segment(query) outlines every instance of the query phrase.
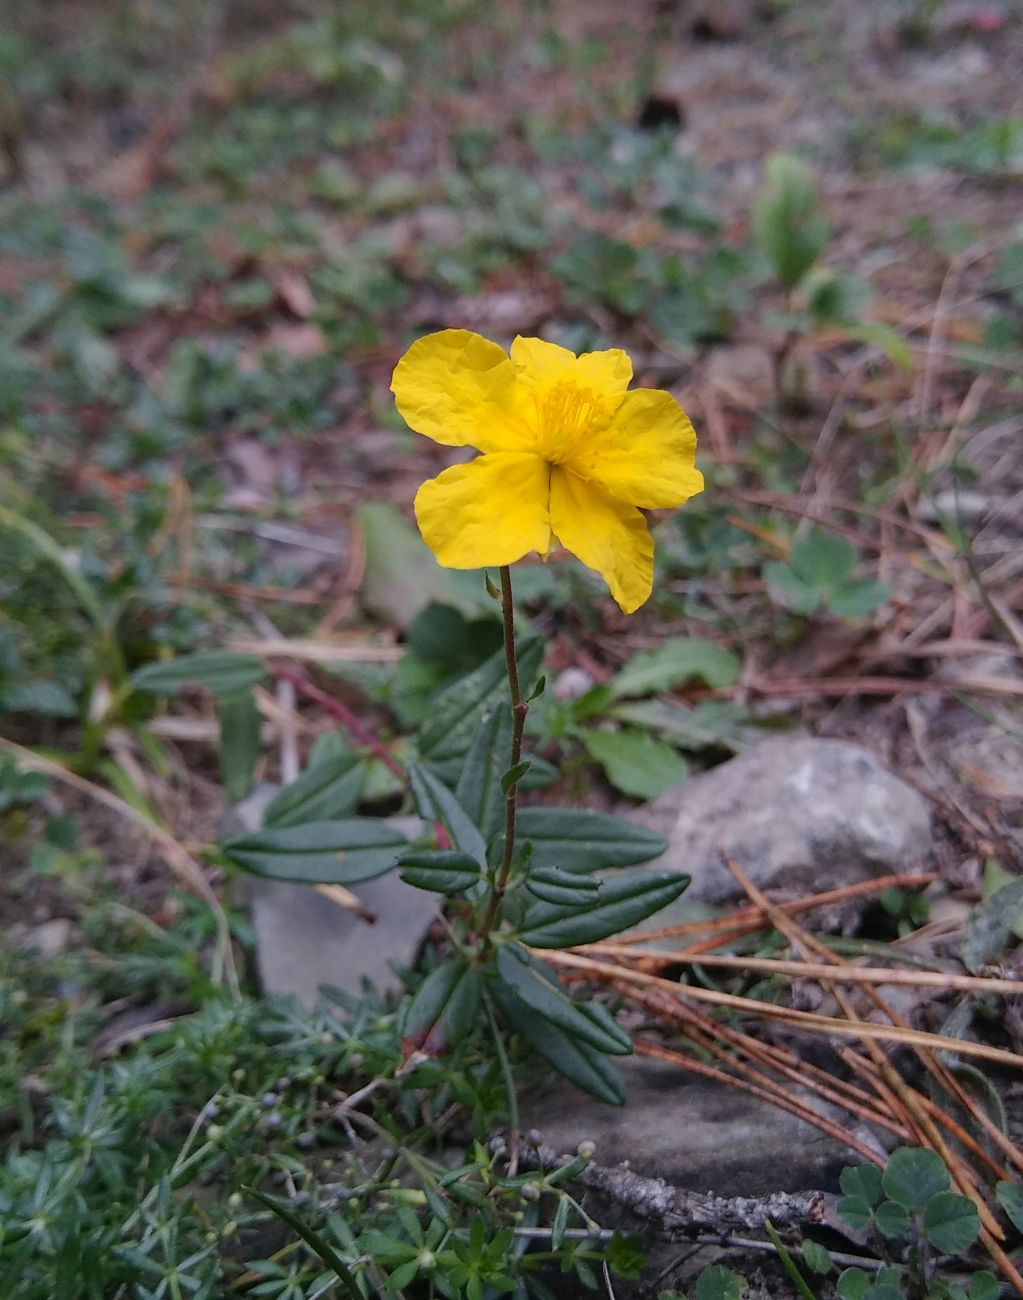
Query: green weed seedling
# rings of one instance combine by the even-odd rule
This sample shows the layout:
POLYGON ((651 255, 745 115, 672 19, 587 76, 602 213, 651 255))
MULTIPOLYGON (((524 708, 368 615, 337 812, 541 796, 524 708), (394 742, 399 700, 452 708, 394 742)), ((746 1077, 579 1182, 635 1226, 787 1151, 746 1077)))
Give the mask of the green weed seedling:
POLYGON ((856 1266, 843 1270, 835 1285, 840 1300, 913 1300, 995 1300, 1000 1290, 991 1272, 977 1271, 965 1283, 947 1279, 941 1257, 966 1255, 977 1239, 981 1228, 977 1207, 970 1199, 952 1192, 950 1175, 938 1153, 926 1148, 901 1148, 892 1153, 883 1172, 868 1164, 845 1169, 839 1178, 844 1195, 837 1204, 838 1217, 856 1233, 865 1233, 876 1243, 881 1258, 895 1262, 870 1273, 856 1266))
POLYGON ((871 613, 887 600, 890 588, 884 582, 855 576, 857 555, 851 544, 839 535, 813 529, 792 546, 790 562, 768 561, 762 569, 771 594, 785 607, 797 614, 810 615, 823 610, 843 619, 856 619, 871 613))
POLYGON ((755 200, 752 216, 753 234, 786 295, 786 309, 779 322, 785 328, 785 336, 776 358, 776 384, 779 394, 796 403, 803 394, 793 388, 787 366, 799 339, 814 329, 838 330, 849 338, 877 346, 895 363, 907 369, 911 364, 911 355, 904 339, 893 328, 868 318, 871 290, 865 282, 851 275, 837 273, 820 264, 831 237, 831 227, 811 170, 802 160, 788 154, 773 154, 765 163, 763 184, 755 200))

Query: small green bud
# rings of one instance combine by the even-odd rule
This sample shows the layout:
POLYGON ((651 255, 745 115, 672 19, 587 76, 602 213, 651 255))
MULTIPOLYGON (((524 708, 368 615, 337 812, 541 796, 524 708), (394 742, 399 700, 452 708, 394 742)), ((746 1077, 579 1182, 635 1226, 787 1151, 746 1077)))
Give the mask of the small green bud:
POLYGON ((424 1271, 430 1271, 436 1266, 436 1259, 433 1253, 428 1250, 423 1250, 417 1257, 417 1263, 420 1269, 424 1271))
POLYGON ((522 1199, 528 1202, 534 1202, 538 1200, 540 1196, 540 1189, 533 1183, 526 1183, 521 1187, 520 1194, 522 1199))
POLYGON ((587 1139, 583 1139, 577 1146, 576 1153, 579 1158, 589 1161, 593 1159, 596 1153, 597 1148, 594 1141, 587 1139))

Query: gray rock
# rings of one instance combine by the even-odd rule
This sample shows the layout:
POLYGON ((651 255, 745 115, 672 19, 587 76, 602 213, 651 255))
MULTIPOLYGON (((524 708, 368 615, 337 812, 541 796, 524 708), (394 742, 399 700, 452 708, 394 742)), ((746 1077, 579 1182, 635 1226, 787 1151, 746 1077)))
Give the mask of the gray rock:
MULTIPOLYGON (((357 995, 367 981, 379 990, 399 987, 392 965, 411 965, 437 911, 438 896, 407 885, 394 871, 354 886, 351 891, 377 919, 371 923, 355 911, 341 907, 310 885, 251 878, 247 879, 260 983, 266 993, 294 997, 305 1007, 312 1007, 322 986, 335 987, 357 995)), ((246 800, 232 808, 221 831, 226 834, 258 830, 264 812, 279 787, 261 782, 246 800)), ((417 817, 391 819, 410 839, 420 832, 423 824, 417 817)))
MULTIPOLYGON (((835 1190, 840 1169, 861 1159, 841 1143, 787 1112, 734 1089, 705 1080, 667 1064, 634 1057, 615 1062, 626 1082, 626 1105, 620 1109, 592 1101, 570 1085, 560 1084, 548 1095, 526 1101, 521 1127, 538 1129, 544 1142, 562 1152, 573 1152, 583 1139, 596 1143, 596 1160, 605 1167, 625 1163, 643 1177, 660 1178, 675 1188, 725 1197, 752 1197, 817 1189, 835 1190)), ((860 1132, 859 1137, 872 1143, 874 1139, 860 1132)))
POLYGON ((45 959, 52 960, 66 951, 71 937, 72 923, 68 918, 53 918, 34 927, 27 932, 21 944, 24 949, 33 951, 45 959))
POLYGON ((311 886, 258 879, 251 881, 250 896, 260 982, 267 993, 294 996, 305 1007, 314 1005, 319 987, 327 985, 358 995, 365 980, 380 990, 399 986, 391 964, 411 965, 437 910, 437 896, 405 884, 394 871, 352 888, 360 901, 378 917, 371 925, 355 912, 338 906, 311 886))
MULTIPOLYGON (((670 789, 634 817, 668 838, 669 847, 656 864, 692 874, 693 882, 682 901, 721 904, 743 896, 722 860, 722 853, 732 857, 759 887, 791 896, 820 891, 879 875, 911 869, 925 857, 932 845, 928 804, 918 792, 885 769, 869 751, 855 744, 825 739, 782 738, 765 741, 713 770, 670 789)), ((662 912, 659 924, 671 923, 662 912)))

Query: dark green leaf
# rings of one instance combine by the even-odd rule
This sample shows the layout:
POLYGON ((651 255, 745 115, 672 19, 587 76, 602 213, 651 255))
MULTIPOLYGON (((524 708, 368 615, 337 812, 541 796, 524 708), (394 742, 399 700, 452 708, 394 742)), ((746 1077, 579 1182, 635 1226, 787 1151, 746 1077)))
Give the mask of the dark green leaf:
POLYGON ((907 1210, 903 1206, 892 1200, 884 1200, 874 1211, 874 1216, 877 1228, 886 1238, 900 1238, 906 1233, 909 1223, 907 1210))
POLYGON ((974 1202, 966 1197, 950 1192, 940 1192, 930 1198, 924 1211, 923 1228, 928 1240, 940 1251, 951 1254, 960 1254, 969 1249, 977 1238, 981 1225, 978 1211, 974 1202))
POLYGON ((502 982, 527 1007, 565 1032, 602 1052, 613 1055, 628 1054, 632 1051, 631 1039, 606 1014, 583 1008, 571 1000, 560 983, 548 976, 519 945, 503 945, 497 953, 497 971, 502 982))
POLYGON ((893 1152, 882 1175, 882 1186, 886 1196, 911 1210, 923 1209, 932 1196, 949 1190, 950 1177, 941 1157, 933 1150, 926 1148, 910 1148, 902 1147, 893 1152))
POLYGON ((738 679, 742 665, 735 654, 709 640, 684 637, 667 638, 657 649, 639 653, 628 662, 609 684, 616 699, 662 693, 685 685, 693 681, 700 681, 710 687, 721 688, 734 684, 738 679))
POLYGON ((805 1262, 812 1272, 823 1276, 831 1272, 834 1266, 829 1253, 821 1244, 811 1239, 804 1239, 802 1246, 802 1253, 805 1262))
POLYGON ((968 1295, 970 1300, 998 1300, 1000 1293, 1000 1286, 994 1275, 986 1270, 981 1270, 972 1276, 968 1295))
POLYGON ((625 872, 612 879, 604 880, 597 895, 580 906, 538 902, 529 907, 521 929, 521 939, 533 947, 564 948, 597 941, 632 927, 674 901, 690 884, 690 877, 676 872, 648 869, 625 872))
POLYGON ((133 674, 132 682, 137 689, 159 694, 174 694, 184 686, 201 685, 215 695, 230 695, 265 681, 267 673, 261 661, 255 658, 226 651, 211 651, 187 655, 159 663, 148 665, 133 674))
POLYGON ((831 590, 845 585, 851 579, 856 562, 856 552, 852 545, 839 534, 826 532, 815 528, 792 545, 790 560, 792 571, 810 587, 819 592, 831 590))
POLYGON ((381 875, 395 865, 401 849, 408 843, 406 837, 392 826, 377 819, 349 818, 264 830, 231 838, 220 845, 226 856, 239 867, 255 875, 281 880, 349 885, 381 875))
POLYGON ((251 790, 260 753, 261 718, 252 689, 245 689, 231 694, 222 694, 217 697, 217 710, 220 732, 219 756, 222 777, 229 799, 236 803, 244 799, 251 790))
POLYGON ((762 572, 770 594, 779 604, 797 614, 810 614, 820 606, 821 599, 820 593, 795 574, 790 567, 778 561, 769 561, 763 565, 762 572))
POLYGON ((627 1280, 638 1280, 649 1259, 643 1249, 643 1237, 638 1233, 625 1233, 620 1229, 616 1229, 612 1238, 605 1248, 604 1255, 608 1266, 614 1274, 627 1280))
POLYGON ((812 174, 806 164, 791 155, 777 153, 768 157, 764 166, 764 180, 754 202, 752 226, 756 239, 769 258, 776 274, 786 289, 793 289, 810 270, 823 251, 830 236, 830 224, 821 206, 812 174))
POLYGON ((480 976, 475 968, 462 961, 447 961, 427 976, 404 1011, 401 1022, 401 1035, 429 1052, 439 1052, 465 1036, 471 1029, 479 1013, 481 993, 480 976))
POLYGON ((348 748, 341 752, 313 763, 294 781, 277 794, 266 810, 263 820, 264 827, 285 827, 313 821, 333 820, 350 816, 356 809, 365 777, 366 767, 361 758, 348 748))
POLYGON ((836 1208, 838 1216, 854 1231, 861 1232, 869 1228, 872 1220, 871 1205, 863 1196, 853 1194, 839 1199, 836 1208))
POLYGON ((468 890, 481 879, 481 869, 477 860, 459 851, 437 850, 422 850, 402 855, 398 862, 400 876, 407 883, 421 889, 444 894, 452 894, 468 890))
POLYGON ((526 880, 526 889, 535 897, 546 903, 560 904, 570 907, 583 906, 600 887, 601 882, 591 876, 580 873, 566 872, 556 868, 532 868, 526 880))
POLYGON ((64 685, 54 681, 37 679, 32 681, 18 682, 0 686, 0 712, 25 713, 35 713, 58 718, 72 718, 78 715, 78 706, 74 698, 64 685))
POLYGON ((523 761, 506 771, 502 776, 500 782, 500 787, 503 794, 507 795, 510 789, 519 783, 529 770, 531 765, 529 761, 523 761))
POLYGON ((290 1226, 306 1243, 318 1258, 334 1272, 342 1287, 353 1300, 364 1300, 363 1293, 350 1269, 329 1243, 286 1204, 253 1188, 243 1186, 241 1190, 265 1206, 290 1226))
POLYGON ((486 844, 480 831, 474 824, 451 790, 427 768, 419 763, 409 764, 408 773, 410 785, 420 815, 427 821, 439 821, 443 824, 457 849, 473 858, 483 867, 487 865, 486 844))
POLYGON ((870 1288, 870 1277, 865 1271, 856 1267, 845 1269, 836 1281, 836 1291, 841 1300, 863 1300, 870 1288))
MULTIPOLYGON (((499 650, 475 670, 451 683, 435 697, 428 716, 419 733, 418 746, 420 757, 429 764, 434 773, 453 784, 458 781, 463 759, 470 746, 484 712, 493 707, 511 709, 504 651, 499 650)), ((529 679, 539 670, 544 644, 538 637, 520 638, 516 643, 520 678, 529 679)))
POLYGON ((872 1164, 865 1163, 844 1168, 840 1175, 840 1187, 847 1196, 862 1196, 869 1207, 878 1204, 882 1198, 881 1171, 872 1164))
POLYGON ((555 866, 567 871, 591 871, 640 863, 663 853, 667 847, 666 841, 654 832, 614 815, 585 810, 550 807, 529 807, 518 810, 518 839, 531 841, 533 867, 555 866))
POLYGON ((455 792, 456 798, 473 824, 479 828, 485 841, 489 841, 502 825, 504 814, 504 800, 501 789, 501 776, 507 764, 512 735, 512 716, 510 706, 494 705, 483 712, 464 759, 455 792))
POLYGON ((653 799, 688 776, 688 766, 675 748, 646 731, 628 729, 617 731, 594 730, 582 733, 581 738, 587 751, 601 766, 612 785, 629 796, 645 800, 653 799))
POLYGON ((565 1231, 568 1225, 569 1201, 563 1196, 558 1202, 551 1228, 551 1250, 555 1252, 559 1251, 563 1243, 565 1231))
POLYGON ((962 946, 962 957, 967 969, 976 974, 1000 955, 1023 908, 1023 879, 1017 879, 995 891, 990 897, 973 909, 967 921, 966 931, 962 946))
POLYGON ((609 1105, 624 1105, 625 1095, 620 1075, 606 1055, 577 1038, 570 1036, 542 1017, 537 1015, 511 992, 497 985, 493 993, 504 1016, 515 1030, 564 1077, 581 1089, 609 1105))
POLYGON ((874 611, 888 600, 891 593, 888 584, 880 580, 860 579, 844 584, 825 598, 825 603, 828 610, 837 617, 849 619, 859 618, 874 611))
POLYGON ((1023 1233, 1023 1185, 1000 1180, 996 1186, 996 1195, 1000 1205, 1018 1232, 1023 1233))
POLYGON ((695 1293, 695 1300, 741 1300, 744 1283, 743 1279, 733 1271, 722 1265, 713 1265, 702 1272, 697 1282, 695 1293))

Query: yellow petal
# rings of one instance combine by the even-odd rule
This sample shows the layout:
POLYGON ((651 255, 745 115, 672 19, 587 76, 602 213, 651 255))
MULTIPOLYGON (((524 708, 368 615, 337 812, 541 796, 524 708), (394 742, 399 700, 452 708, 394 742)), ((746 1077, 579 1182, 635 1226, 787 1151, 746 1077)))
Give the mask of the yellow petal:
POLYGON ((395 368, 391 384, 398 409, 411 428, 441 444, 452 446, 469 445, 489 452, 530 450, 534 444, 531 422, 532 403, 525 404, 516 368, 498 345, 468 330, 449 329, 425 336, 413 343, 395 368))
POLYGON ((592 352, 577 356, 563 347, 538 339, 518 336, 510 349, 511 359, 523 378, 531 383, 544 384, 569 381, 603 396, 622 396, 632 379, 632 364, 627 354, 620 349, 592 352))
POLYGON ((646 601, 652 589, 654 545, 643 516, 639 510, 612 497, 595 484, 585 481, 565 468, 554 467, 551 474, 550 513, 551 529, 562 545, 586 565, 603 575, 614 598, 625 613, 631 613, 646 601))
POLYGON ((576 447, 568 464, 577 474, 601 486, 616 498, 644 508, 676 507, 703 490, 703 476, 694 466, 696 434, 683 409, 671 395, 664 391, 639 389, 626 394, 607 426, 576 447))
POLYGON ((466 464, 452 467, 421 485, 415 499, 415 513, 422 536, 441 564, 458 570, 510 564, 533 550, 545 554, 551 544, 548 505, 550 470, 543 458, 527 453, 495 453, 481 456, 466 464))

